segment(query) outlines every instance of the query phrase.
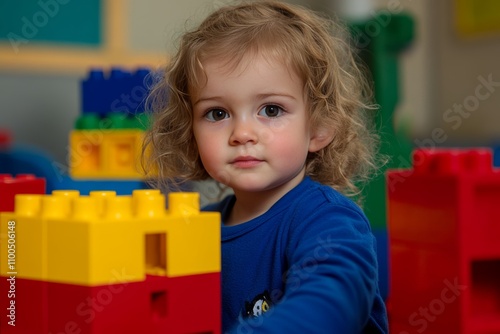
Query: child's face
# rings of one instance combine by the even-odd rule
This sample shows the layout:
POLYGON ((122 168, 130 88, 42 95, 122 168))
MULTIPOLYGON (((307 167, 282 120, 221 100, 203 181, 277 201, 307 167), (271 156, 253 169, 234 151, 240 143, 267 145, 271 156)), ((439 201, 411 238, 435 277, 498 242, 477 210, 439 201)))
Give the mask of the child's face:
POLYGON ((305 99, 302 80, 283 64, 277 61, 268 61, 261 57, 256 57, 248 61, 244 61, 233 71, 224 66, 224 61, 211 60, 204 63, 208 80, 205 86, 197 90, 193 96, 193 129, 202 162, 208 173, 215 179, 232 188, 236 192, 256 192, 270 190, 277 188, 291 189, 303 179, 305 172, 305 163, 308 152, 318 150, 308 124, 308 106, 305 99))

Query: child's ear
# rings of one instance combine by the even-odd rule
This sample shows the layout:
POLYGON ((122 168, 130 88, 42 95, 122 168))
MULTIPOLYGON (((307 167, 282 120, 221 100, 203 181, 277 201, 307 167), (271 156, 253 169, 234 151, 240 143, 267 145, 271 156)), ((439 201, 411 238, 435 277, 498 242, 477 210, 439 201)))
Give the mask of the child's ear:
POLYGON ((325 147, 332 142, 334 136, 333 129, 330 129, 322 127, 319 127, 312 131, 309 146, 309 152, 316 152, 320 150, 325 147))

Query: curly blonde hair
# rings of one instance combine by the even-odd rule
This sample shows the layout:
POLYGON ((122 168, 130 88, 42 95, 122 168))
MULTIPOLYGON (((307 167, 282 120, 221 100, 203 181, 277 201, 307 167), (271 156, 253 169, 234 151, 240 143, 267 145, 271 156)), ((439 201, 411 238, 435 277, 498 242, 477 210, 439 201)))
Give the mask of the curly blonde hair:
POLYGON ((152 125, 146 136, 144 145, 145 159, 145 171, 157 170, 159 182, 201 180, 209 178, 200 158, 192 128, 192 104, 190 92, 207 82, 202 63, 210 57, 226 61, 228 66, 236 67, 245 56, 261 54, 284 61, 303 81, 310 113, 309 118, 311 126, 329 127, 333 131, 334 137, 331 143, 319 151, 308 154, 305 173, 315 180, 331 186, 347 195, 359 194, 359 184, 375 166, 374 161, 377 137, 370 127, 365 111, 376 109, 367 102, 371 96, 369 85, 350 45, 347 31, 341 24, 321 16, 305 8, 276 1, 252 1, 225 6, 212 13, 195 29, 184 34, 181 39, 180 46, 151 92, 150 101, 154 115, 152 125))

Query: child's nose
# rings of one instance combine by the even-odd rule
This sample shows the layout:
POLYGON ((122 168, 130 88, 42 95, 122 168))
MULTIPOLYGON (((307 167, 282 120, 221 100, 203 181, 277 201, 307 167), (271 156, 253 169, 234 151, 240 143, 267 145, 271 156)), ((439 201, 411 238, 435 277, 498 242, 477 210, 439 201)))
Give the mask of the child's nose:
POLYGON ((249 143, 255 143, 258 141, 257 130, 251 119, 244 119, 240 120, 234 120, 234 127, 230 137, 229 141, 231 145, 243 145, 249 143))

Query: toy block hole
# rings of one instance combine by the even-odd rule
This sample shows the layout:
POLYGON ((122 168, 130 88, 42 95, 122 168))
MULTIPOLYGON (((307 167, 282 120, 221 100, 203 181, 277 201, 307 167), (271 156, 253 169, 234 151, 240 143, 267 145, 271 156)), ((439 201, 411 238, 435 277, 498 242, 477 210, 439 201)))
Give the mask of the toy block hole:
POLYGON ((146 251, 145 249, 146 259, 146 273, 150 275, 162 276, 166 275, 167 268, 166 261, 166 233, 158 233, 154 234, 146 234, 145 239, 145 243, 146 251))
POLYGON ((153 292, 151 295, 151 313, 153 320, 158 320, 162 318, 166 318, 167 316, 167 292, 165 291, 156 291, 158 292, 153 292))
POLYGON ((135 147, 134 142, 123 142, 112 145, 110 153, 110 166, 111 170, 124 171, 136 171, 135 165, 136 165, 135 147))
POLYGON ((100 146, 92 143, 88 141, 80 142, 72 156, 72 164, 73 168, 80 170, 89 171, 95 171, 99 169, 101 164, 100 159, 100 146))
POLYGON ((471 267, 472 282, 470 311, 474 317, 481 318, 482 321, 486 321, 486 319, 500 319, 500 259, 496 259, 494 260, 476 260, 472 262, 471 267))

